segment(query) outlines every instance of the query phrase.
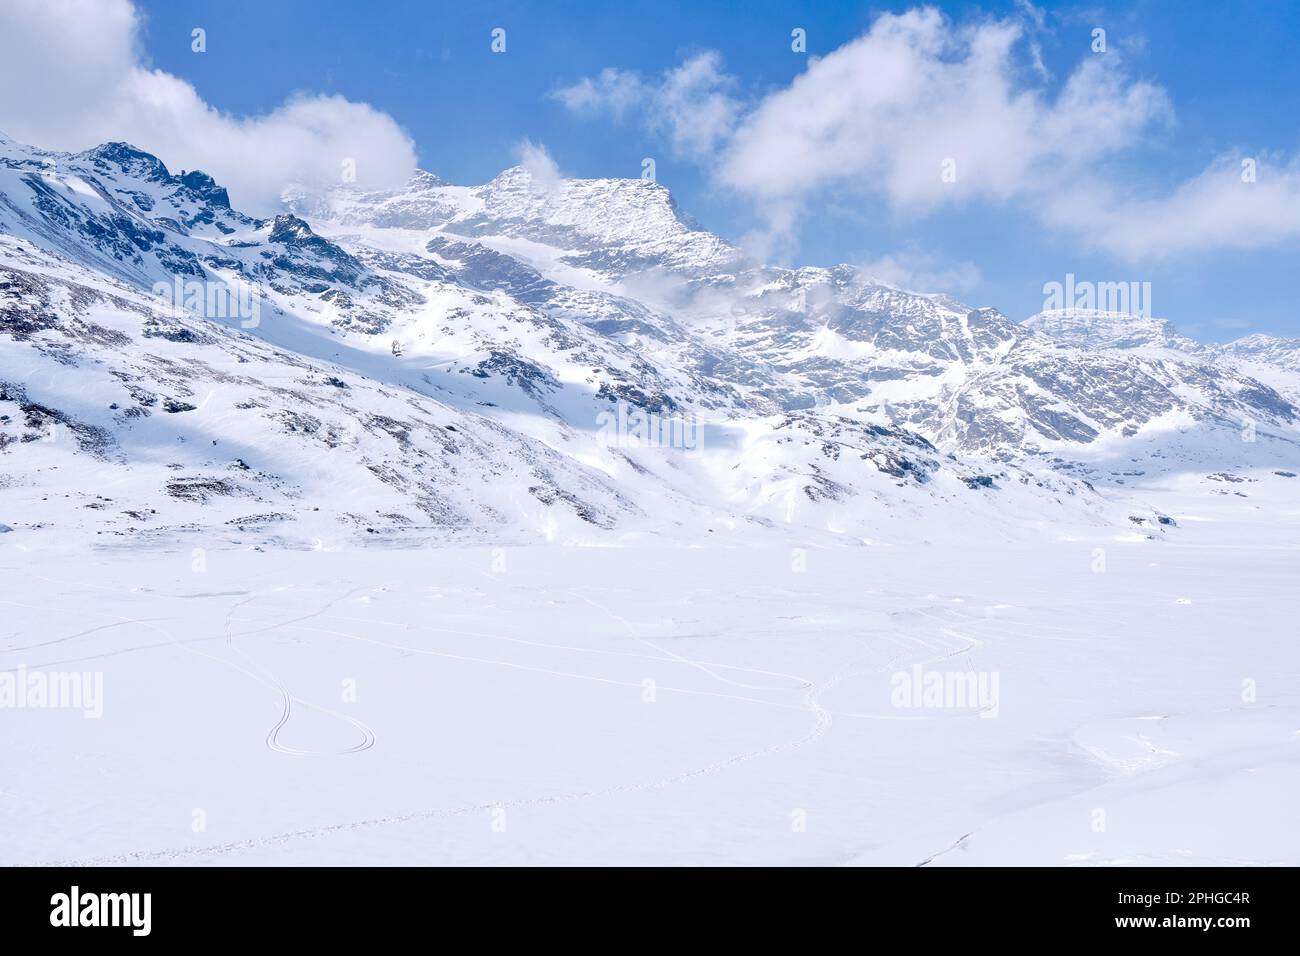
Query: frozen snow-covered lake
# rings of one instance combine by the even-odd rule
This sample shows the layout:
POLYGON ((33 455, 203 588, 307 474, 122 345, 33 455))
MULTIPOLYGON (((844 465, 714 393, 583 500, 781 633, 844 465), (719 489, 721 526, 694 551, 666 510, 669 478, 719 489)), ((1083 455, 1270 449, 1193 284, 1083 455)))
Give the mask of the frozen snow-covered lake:
POLYGON ((45 673, 102 672, 102 717, 70 707, 0 708, 0 862, 535 864, 1300 863, 1295 807, 1300 788, 1300 653, 1295 636, 1300 553, 1281 532, 1252 543, 1201 533, 1162 540, 1056 540, 1036 545, 698 548, 449 548, 428 550, 212 551, 55 553, 4 543, 0 667, 45 673), (899 695, 935 675, 974 675, 970 699, 899 695))

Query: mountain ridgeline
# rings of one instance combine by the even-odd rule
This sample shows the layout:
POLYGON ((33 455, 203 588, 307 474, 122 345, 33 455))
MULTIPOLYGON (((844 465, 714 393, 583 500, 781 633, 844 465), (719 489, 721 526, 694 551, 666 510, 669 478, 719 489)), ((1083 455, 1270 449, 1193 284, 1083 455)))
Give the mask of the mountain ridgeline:
POLYGON ((250 216, 205 172, 172 173, 160 159, 122 142, 67 155, 0 140, 0 523, 17 530, 66 529, 108 541, 206 538, 317 547, 344 540, 678 541, 781 534, 800 540, 939 539, 971 529, 1012 537, 1075 524, 1122 523, 1136 515, 1162 535, 1156 486, 1168 477, 1258 473, 1284 481, 1300 467, 1300 341, 1253 335, 1227 345, 1200 345, 1160 319, 1093 311, 1048 311, 1018 324, 996 310, 882 284, 852 267, 785 269, 759 263, 687 217, 662 185, 621 179, 540 181, 517 167, 478 187, 455 186, 420 171, 401 189, 286 190, 283 211, 269 220, 250 216))

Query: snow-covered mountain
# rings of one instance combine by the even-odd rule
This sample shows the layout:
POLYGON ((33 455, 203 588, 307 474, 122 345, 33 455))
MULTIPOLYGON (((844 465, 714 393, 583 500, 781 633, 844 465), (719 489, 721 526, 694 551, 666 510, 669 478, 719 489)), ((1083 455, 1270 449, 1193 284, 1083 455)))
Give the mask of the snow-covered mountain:
POLYGON ((402 189, 374 192, 344 183, 326 195, 288 190, 283 214, 264 221, 240 213, 223 187, 198 170, 173 174, 158 158, 121 142, 70 155, 0 141, 0 520, 12 527, 68 526, 108 535, 169 536, 199 530, 309 544, 344 535, 592 540, 613 534, 681 538, 775 531, 801 536, 907 537, 932 513, 944 519, 927 527, 996 529, 1010 534, 1060 524, 1123 521, 1135 504, 1107 492, 1148 468, 1211 473, 1300 463, 1294 344, 1199 347, 1164 323, 1111 315, 1039 315, 1019 326, 997 311, 878 284, 851 267, 784 269, 758 264, 684 215, 665 188, 642 180, 541 181, 517 167, 478 187, 454 186, 421 171, 402 189))
POLYGON ((1179 334, 1168 319, 1146 317, 1129 313, 1094 310, 1069 309, 1043 311, 1021 322, 1022 327, 1035 331, 1060 344, 1089 349, 1118 349, 1155 348, 1172 349, 1195 354, 1202 349, 1195 341, 1179 334))
POLYGON ((1282 338, 1264 334, 1252 334, 1220 347, 1219 353, 1229 357, 1261 363, 1300 372, 1300 338, 1282 338))

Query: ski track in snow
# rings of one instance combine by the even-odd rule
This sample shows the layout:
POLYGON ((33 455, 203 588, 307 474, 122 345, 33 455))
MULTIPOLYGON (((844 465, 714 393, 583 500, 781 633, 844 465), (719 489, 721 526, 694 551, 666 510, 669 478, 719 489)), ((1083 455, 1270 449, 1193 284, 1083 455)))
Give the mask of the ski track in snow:
MULTIPOLYGON (((226 645, 266 676, 262 683, 269 683, 280 695, 282 706, 282 715, 266 737, 266 746, 273 751, 298 756, 337 756, 364 751, 375 745, 375 734, 366 724, 354 718, 301 699, 291 694, 279 678, 234 644, 231 628, 231 616, 236 609, 255 601, 256 595, 234 604, 227 612, 224 623, 226 645), (279 734, 292 717, 292 708, 295 701, 315 711, 350 723, 362 733, 362 741, 356 745, 339 751, 311 751, 288 747, 279 743, 279 734)), ((241 633, 242 636, 273 630, 321 615, 338 602, 344 600, 358 589, 354 589, 328 603, 317 612, 269 627, 241 633)))
MULTIPOLYGON (((665 789, 814 745, 832 731, 838 718, 871 721, 954 721, 979 719, 975 714, 838 711, 827 698, 846 681, 863 676, 962 659, 962 669, 978 669, 975 658, 1010 639, 1017 654, 1037 641, 1078 640, 1079 628, 1022 617, 1050 613, 1061 619, 1086 613, 1091 630, 1118 636, 1132 631, 1132 619, 1048 591, 1019 593, 1012 604, 980 596, 929 593, 906 595, 870 589, 866 601, 818 601, 816 614, 769 614, 753 624, 742 617, 734 626, 695 627, 697 615, 677 611, 708 600, 712 589, 679 591, 672 613, 642 618, 610 610, 624 588, 605 588, 616 597, 598 600, 588 595, 589 585, 549 587, 540 591, 567 616, 579 605, 589 607, 611 626, 596 630, 602 646, 555 643, 487 628, 477 629, 349 614, 346 602, 393 592, 391 584, 347 588, 295 587, 168 594, 139 588, 109 588, 37 575, 15 568, 32 578, 75 591, 91 589, 131 600, 154 598, 217 601, 230 597, 218 633, 179 640, 163 616, 134 618, 59 600, 56 611, 89 619, 69 633, 5 652, 99 640, 124 626, 135 623, 165 640, 67 658, 62 664, 172 646, 231 668, 275 694, 281 706, 278 718, 266 735, 265 747, 281 755, 329 760, 376 747, 374 732, 358 720, 303 700, 242 641, 246 637, 298 632, 403 655, 414 655, 488 669, 506 668, 545 679, 640 688, 640 682, 589 671, 578 662, 646 661, 690 669, 719 686, 715 689, 660 683, 659 691, 805 714, 808 724, 796 735, 773 738, 774 728, 748 746, 680 771, 641 779, 588 781, 590 785, 539 795, 521 792, 393 813, 345 815, 339 820, 206 845, 166 846, 60 860, 67 865, 203 862, 351 832, 459 817, 494 809, 561 806, 665 789), (823 661, 825 678, 716 660, 717 655, 680 654, 665 643, 713 637, 726 639, 764 635, 783 640, 824 624, 822 614, 847 615, 835 629, 862 649, 845 659, 823 661), (309 751, 288 746, 282 738, 305 708, 349 724, 361 737, 352 746, 309 751), (402 634, 469 639, 485 652, 446 649, 403 638, 402 634), (543 653, 542 663, 519 660, 492 651, 514 647, 543 653), (252 613, 276 595, 287 599, 283 607, 252 613), (547 654, 574 666, 548 665, 547 654), (884 621, 858 620, 862 612, 877 618, 883 612, 884 621), (224 656, 211 652, 214 641, 227 651, 224 656)), ((927 853, 923 842, 912 859, 928 866, 958 847, 990 852, 982 821, 954 819, 955 839, 938 835, 933 844, 947 849, 927 853)), ((516 615, 512 602, 537 600, 529 587, 497 595, 473 586, 453 588, 446 594, 516 615)), ((1141 597, 1177 620, 1173 598, 1187 586, 1178 582, 1141 597)), ((782 589, 739 588, 735 595, 744 602, 764 594, 769 602, 786 600, 782 589)), ((1055 794, 1052 802, 1073 799, 1098 788, 1084 776, 1077 788, 1055 794)), ((49 612, 49 607, 7 601, 6 606, 49 612)), ((854 858, 853 842, 833 859, 854 858)), ((390 594, 401 605, 410 595, 400 590, 390 594)), ((1002 653, 989 662, 1006 667, 1002 653)), ((475 616, 454 611, 450 620, 475 616)))
MULTIPOLYGON (((836 715, 821 703, 821 697, 849 678, 864 673, 857 665, 876 650, 868 646, 861 655, 843 664, 821 685, 794 675, 696 659, 674 653, 632 633, 635 624, 569 588, 567 592, 620 622, 634 640, 659 652, 659 656, 635 655, 643 658, 692 666, 721 683, 748 689, 779 690, 732 680, 717 673, 719 669, 781 677, 805 689, 801 704, 793 705, 731 694, 660 685, 657 690, 714 697, 761 705, 799 709, 810 714, 814 723, 801 737, 735 753, 691 770, 652 780, 617 784, 539 797, 522 797, 443 808, 433 808, 324 825, 220 844, 135 851, 87 859, 72 859, 36 865, 90 866, 181 861, 228 855, 346 832, 502 809, 558 805, 625 794, 659 790, 735 767, 741 763, 789 752, 810 745, 829 731, 836 715)), ((376 735, 360 721, 297 698, 273 675, 233 644, 233 638, 283 629, 303 629, 408 653, 427 655, 452 660, 508 667, 563 678, 640 687, 638 683, 394 643, 303 623, 326 614, 330 609, 358 592, 378 590, 381 586, 356 587, 332 599, 315 612, 246 631, 231 632, 231 623, 255 623, 234 617, 234 612, 263 596, 257 592, 229 608, 224 623, 226 645, 240 655, 262 674, 191 647, 150 622, 123 619, 120 623, 138 623, 172 639, 158 646, 174 646, 236 669, 281 695, 282 715, 266 738, 267 747, 289 755, 344 756, 374 747, 376 735), (364 735, 361 743, 341 751, 317 752, 288 748, 278 743, 278 734, 291 719, 293 701, 355 725, 364 735)), ((873 670, 885 673, 907 663, 933 664, 970 651, 980 643, 963 635, 948 634, 968 642, 919 661, 912 659, 912 650, 934 650, 919 638, 907 638, 913 644, 873 670)), ((626 654, 598 649, 565 647, 493 634, 480 634, 484 637, 560 650, 626 654)), ((845 714, 850 717, 914 720, 946 719, 929 716, 845 714)), ((435 630, 417 624, 410 629, 435 630)), ((900 643, 891 635, 886 635, 894 645, 900 643)))

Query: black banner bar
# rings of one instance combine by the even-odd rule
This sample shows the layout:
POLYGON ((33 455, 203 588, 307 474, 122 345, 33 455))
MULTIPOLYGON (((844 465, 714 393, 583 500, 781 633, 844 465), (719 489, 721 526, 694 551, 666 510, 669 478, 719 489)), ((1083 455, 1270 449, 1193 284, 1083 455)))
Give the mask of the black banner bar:
POLYGON ((1218 947, 1294 938, 1294 869, 731 869, 596 869, 232 868, 11 869, 0 871, 0 906, 7 942, 54 942, 73 933, 83 942, 118 941, 215 944, 273 940, 331 945, 367 942, 438 927, 449 943, 465 932, 502 934, 533 943, 575 935, 612 941, 639 934, 662 939, 667 930, 684 942, 695 925, 710 924, 709 939, 725 926, 731 942, 767 943, 812 926, 850 931, 866 945, 907 933, 918 950, 960 943, 1132 938, 1141 944, 1204 942, 1218 947))

